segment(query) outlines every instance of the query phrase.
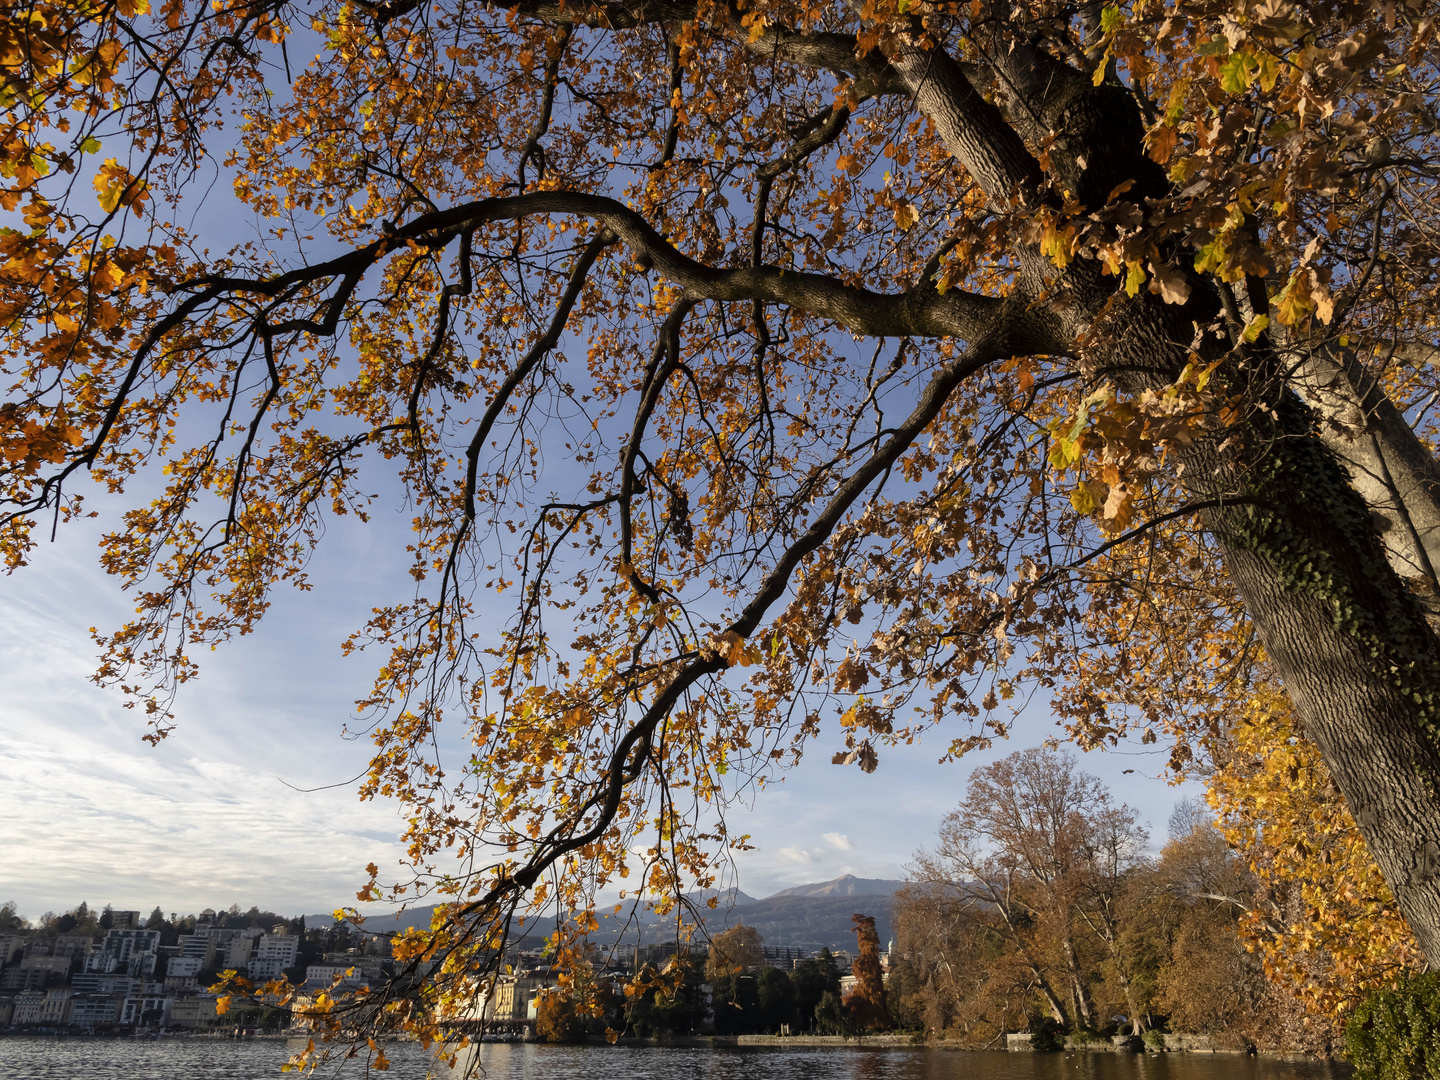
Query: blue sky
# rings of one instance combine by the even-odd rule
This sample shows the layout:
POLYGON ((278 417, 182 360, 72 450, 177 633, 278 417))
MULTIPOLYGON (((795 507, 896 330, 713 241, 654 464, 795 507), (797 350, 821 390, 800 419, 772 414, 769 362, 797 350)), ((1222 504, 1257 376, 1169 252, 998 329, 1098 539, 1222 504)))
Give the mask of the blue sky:
MULTIPOLYGON (((413 594, 406 553, 410 517, 398 498, 380 499, 369 527, 351 518, 332 523, 309 576, 315 588, 306 595, 282 588, 258 633, 201 658, 201 676, 180 695, 176 731, 157 748, 143 742, 144 717, 123 708, 122 696, 87 682, 97 663, 88 628, 114 629, 131 613, 126 596, 96 566, 96 540, 115 519, 74 523, 37 551, 32 565, 0 582, 0 829, 0 902, 13 898, 27 916, 89 903, 186 912, 238 903, 297 914, 352 903, 369 861, 385 869, 399 860, 401 823, 393 804, 358 802, 353 781, 369 761, 369 742, 342 736, 352 702, 370 688, 373 654, 341 659, 340 642, 379 604, 413 594)), ((886 750, 874 775, 828 764, 840 740, 822 736, 802 766, 728 815, 731 832, 749 832, 757 849, 741 856, 737 885, 754 896, 845 874, 898 878, 915 850, 931 842, 940 819, 958 801, 971 768, 1058 733, 1041 699, 1016 723, 1011 741, 952 765, 936 764, 953 733, 942 730, 927 744, 886 750)), ((1136 746, 1130 752, 1087 755, 1083 766, 1107 779, 1118 797, 1140 810, 1158 847, 1175 800, 1199 788, 1176 789, 1159 779, 1166 753, 1136 746)), ((194 220, 215 250, 262 236, 262 230, 235 201, 224 178, 205 190, 204 214, 194 220)), ((95 508, 114 511, 119 504, 97 492, 84 492, 95 508)), ((199 202, 187 200, 186 214, 201 215, 199 202)))
MULTIPOLYGON (((259 632, 205 657, 200 678, 182 691, 176 731, 156 749, 143 742, 144 718, 122 707, 122 696, 87 682, 96 658, 88 627, 115 627, 127 617, 127 597, 96 567, 94 542, 104 523, 84 522, 38 550, 33 564, 0 583, 0 813, 6 839, 0 866, 0 901, 14 899, 30 917, 80 902, 187 912, 237 903, 299 914, 351 903, 367 862, 395 866, 400 823, 393 804, 358 802, 351 780, 365 768, 370 745, 341 735, 353 701, 369 685, 369 656, 341 659, 339 643, 385 592, 404 594, 406 519, 397 511, 380 511, 369 528, 350 520, 333 527, 312 569, 313 593, 284 590, 259 632)), ((1058 732, 1039 700, 1022 717, 1010 742, 951 765, 936 764, 945 740, 885 751, 874 775, 828 764, 834 747, 822 736, 803 765, 729 814, 731 830, 749 832, 758 849, 741 857, 737 885, 753 896, 850 872, 864 877, 899 877, 913 852, 931 841, 940 818, 956 803, 971 768, 1058 732)), ((1082 763, 1147 818, 1157 847, 1174 802, 1197 787, 1178 789, 1158 780, 1165 754, 1133 751, 1092 753, 1082 763)))

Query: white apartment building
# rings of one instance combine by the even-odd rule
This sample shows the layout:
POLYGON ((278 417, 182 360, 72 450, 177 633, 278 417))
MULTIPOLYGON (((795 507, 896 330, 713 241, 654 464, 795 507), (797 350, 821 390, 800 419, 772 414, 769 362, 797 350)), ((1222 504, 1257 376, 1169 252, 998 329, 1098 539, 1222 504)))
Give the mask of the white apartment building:
POLYGON ((170 957, 166 969, 166 977, 167 981, 172 978, 197 978, 206 966, 205 960, 198 956, 181 955, 170 957))
POLYGON ((293 967, 297 963, 300 940, 298 936, 266 934, 259 939, 248 965, 249 977, 255 981, 279 978, 287 968, 293 967))
POLYGON ((215 937, 208 933, 180 935, 178 942, 181 957, 199 959, 203 968, 211 965, 215 956, 217 943, 215 937))
POLYGON ((337 977, 341 979, 340 987, 346 989, 353 989, 366 984, 370 981, 360 970, 350 965, 338 963, 323 963, 307 965, 305 983, 307 990, 313 993, 330 987, 337 977))

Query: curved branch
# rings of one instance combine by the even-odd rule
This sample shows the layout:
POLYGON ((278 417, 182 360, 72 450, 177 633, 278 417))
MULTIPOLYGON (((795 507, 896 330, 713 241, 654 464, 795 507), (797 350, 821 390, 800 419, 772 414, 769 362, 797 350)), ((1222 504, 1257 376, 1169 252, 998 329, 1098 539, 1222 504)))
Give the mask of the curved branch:
MULTIPOLYGON (((419 217, 370 244, 329 261, 265 279, 210 277, 198 279, 184 287, 230 290, 276 296, 307 283, 339 277, 347 287, 386 254, 412 242, 421 247, 442 248, 458 235, 497 222, 541 215, 567 215, 597 219, 660 274, 698 300, 775 302, 804 310, 868 336, 956 337, 970 343, 1004 334, 1003 350, 1013 353, 1061 352, 1069 341, 1020 300, 985 296, 952 289, 943 294, 925 282, 905 292, 886 294, 847 284, 832 276, 770 267, 716 268, 700 262, 678 250, 639 213, 610 197, 574 191, 542 191, 476 201, 419 217)), ((327 311, 326 325, 333 321, 332 311, 327 311)))

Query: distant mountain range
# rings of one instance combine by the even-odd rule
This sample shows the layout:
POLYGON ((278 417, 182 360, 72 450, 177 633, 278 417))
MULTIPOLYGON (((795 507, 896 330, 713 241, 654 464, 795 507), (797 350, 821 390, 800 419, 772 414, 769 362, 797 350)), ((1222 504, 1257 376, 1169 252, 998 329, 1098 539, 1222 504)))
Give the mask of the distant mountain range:
MULTIPOLYGON (((854 950, 855 940, 851 917, 858 913, 874 916, 883 948, 893 934, 891 912, 893 894, 906 883, 899 880, 859 878, 848 874, 833 880, 796 886, 759 900, 735 888, 719 894, 694 894, 689 898, 712 934, 737 924, 753 925, 769 945, 796 945, 816 950, 824 946, 854 950), (714 910, 705 905, 711 895, 718 899, 714 910)), ((638 941, 654 941, 657 933, 673 932, 674 913, 662 919, 643 907, 631 920, 631 908, 628 904, 619 915, 602 919, 600 930, 593 938, 600 945, 633 945, 638 941)), ((412 908, 401 914, 366 918, 363 928, 370 933, 388 933, 429 924, 434 906, 412 908)), ((329 926, 334 920, 328 912, 305 916, 307 926, 329 926)))

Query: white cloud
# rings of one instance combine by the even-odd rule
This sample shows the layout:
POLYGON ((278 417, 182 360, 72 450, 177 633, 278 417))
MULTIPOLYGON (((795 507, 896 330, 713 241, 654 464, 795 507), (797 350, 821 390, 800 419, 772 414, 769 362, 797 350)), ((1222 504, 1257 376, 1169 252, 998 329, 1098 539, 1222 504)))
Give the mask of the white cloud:
POLYGON ((284 642, 258 647, 251 638, 228 656, 217 653, 180 701, 180 724, 172 736, 153 749, 142 741, 144 717, 123 708, 121 696, 86 682, 95 666, 85 624, 116 625, 125 617, 115 586, 94 570, 72 565, 61 575, 30 568, 8 581, 0 623, 0 670, 6 673, 0 707, 0 821, 4 821, 4 858, 0 862, 0 901, 14 899, 28 917, 86 902, 149 910, 158 903, 181 913, 240 902, 296 915, 353 903, 368 861, 395 868, 401 824, 392 804, 359 804, 353 783, 310 793, 292 790, 348 781, 365 767, 369 744, 338 738, 349 699, 328 658, 284 656, 284 642))
POLYGON ((784 859, 790 862, 800 864, 807 864, 811 862, 811 854, 803 848, 795 847, 785 847, 779 849, 777 853, 784 859))
POLYGON ((841 851, 852 851, 853 845, 847 835, 839 832, 828 832, 822 834, 822 838, 826 841, 834 848, 841 851))

